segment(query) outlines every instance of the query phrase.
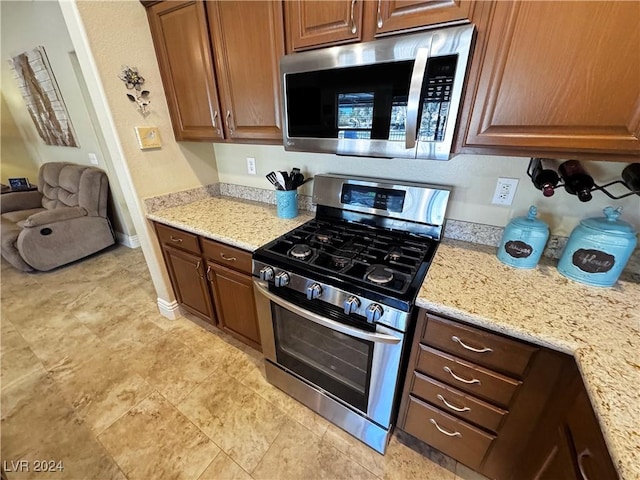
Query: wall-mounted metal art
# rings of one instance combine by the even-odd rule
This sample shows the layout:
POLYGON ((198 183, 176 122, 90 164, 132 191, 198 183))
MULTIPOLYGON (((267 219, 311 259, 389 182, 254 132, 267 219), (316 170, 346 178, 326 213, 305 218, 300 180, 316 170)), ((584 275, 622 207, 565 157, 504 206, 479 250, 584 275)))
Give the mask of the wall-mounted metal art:
POLYGON ((145 79, 138 73, 138 69, 135 67, 123 66, 120 75, 118 76, 126 85, 127 88, 133 92, 126 94, 130 101, 137 103, 140 113, 144 116, 148 115, 150 112, 146 109, 150 102, 149 96, 151 92, 142 89, 145 79))

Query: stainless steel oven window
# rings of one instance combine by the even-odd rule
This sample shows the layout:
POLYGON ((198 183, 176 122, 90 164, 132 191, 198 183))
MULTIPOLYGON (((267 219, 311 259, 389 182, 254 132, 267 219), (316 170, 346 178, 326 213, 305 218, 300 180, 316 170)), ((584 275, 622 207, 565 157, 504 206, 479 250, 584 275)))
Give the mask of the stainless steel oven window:
POLYGON ((274 330, 277 362, 281 365, 319 387, 327 391, 361 411, 366 412, 368 401, 374 343, 356 338, 303 319, 297 315, 277 305, 273 305, 274 330))

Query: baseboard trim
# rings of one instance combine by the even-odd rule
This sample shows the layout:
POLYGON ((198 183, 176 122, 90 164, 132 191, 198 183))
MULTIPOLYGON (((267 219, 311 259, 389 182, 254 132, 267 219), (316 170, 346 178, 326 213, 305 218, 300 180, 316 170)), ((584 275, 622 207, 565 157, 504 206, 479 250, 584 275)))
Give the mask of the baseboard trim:
POLYGON ((157 304, 161 315, 171 320, 175 320, 181 317, 182 315, 179 303, 176 301, 168 302, 160 298, 157 298, 157 304))
POLYGON ((118 243, 132 249, 141 247, 140 241, 138 235, 126 235, 120 232, 116 232, 116 238, 118 243))

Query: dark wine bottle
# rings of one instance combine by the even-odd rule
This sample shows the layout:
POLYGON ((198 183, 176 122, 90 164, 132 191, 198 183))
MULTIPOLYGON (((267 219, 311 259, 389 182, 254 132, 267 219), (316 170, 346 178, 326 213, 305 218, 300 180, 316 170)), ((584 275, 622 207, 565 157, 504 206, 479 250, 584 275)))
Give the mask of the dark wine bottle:
POLYGON ((580 201, 585 202, 590 201, 592 198, 591 191, 595 185, 593 178, 589 175, 580 163, 576 160, 570 160, 561 164, 558 170, 561 177, 564 182, 565 190, 570 194, 577 195, 580 201))
POLYGON ((560 179, 557 173, 553 170, 549 169, 545 169, 541 158, 532 158, 532 170, 531 177, 535 187, 542 191, 545 197, 549 197, 554 194, 554 190, 560 179))

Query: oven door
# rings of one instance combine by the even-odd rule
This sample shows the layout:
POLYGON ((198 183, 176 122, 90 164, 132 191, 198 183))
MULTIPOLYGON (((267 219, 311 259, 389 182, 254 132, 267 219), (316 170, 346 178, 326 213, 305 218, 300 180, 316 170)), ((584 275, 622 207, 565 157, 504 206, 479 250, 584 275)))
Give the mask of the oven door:
POLYGON ((387 429, 392 421, 392 416, 405 334, 377 324, 374 331, 367 331, 347 325, 310 311, 269 291, 266 282, 254 280, 257 308, 261 331, 263 352, 267 359, 321 391, 387 429))

